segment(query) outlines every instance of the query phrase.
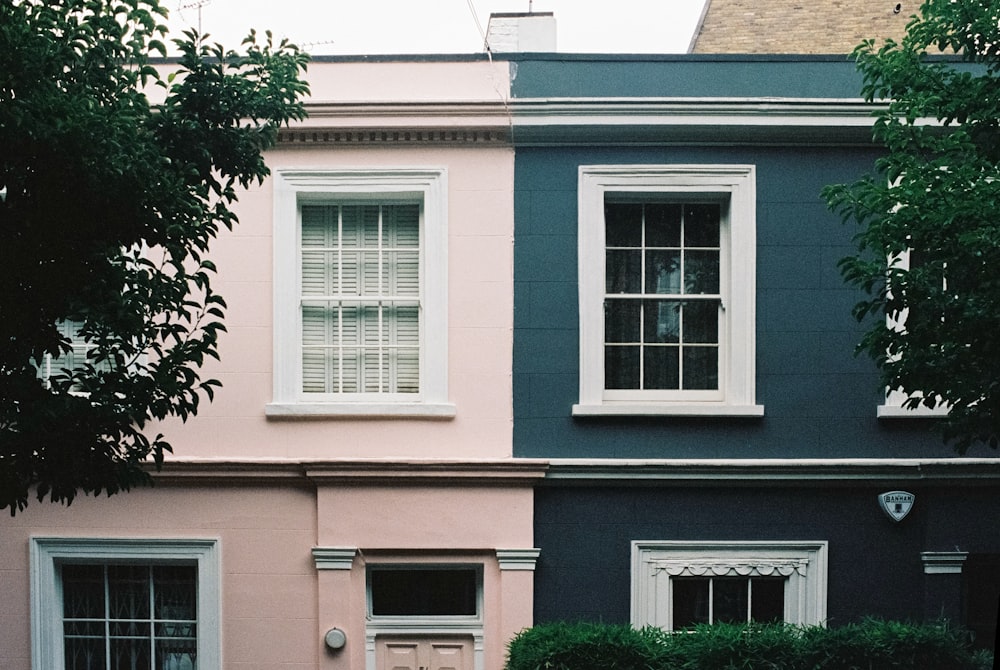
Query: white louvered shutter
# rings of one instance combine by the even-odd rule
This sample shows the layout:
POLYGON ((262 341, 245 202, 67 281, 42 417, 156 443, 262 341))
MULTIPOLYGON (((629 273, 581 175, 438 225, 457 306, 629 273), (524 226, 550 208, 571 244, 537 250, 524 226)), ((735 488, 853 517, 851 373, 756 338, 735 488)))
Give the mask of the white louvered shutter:
POLYGON ((306 393, 354 393, 377 394, 417 393, 419 389, 420 274, 419 206, 415 204, 393 205, 341 205, 303 206, 302 212, 302 390, 306 393))

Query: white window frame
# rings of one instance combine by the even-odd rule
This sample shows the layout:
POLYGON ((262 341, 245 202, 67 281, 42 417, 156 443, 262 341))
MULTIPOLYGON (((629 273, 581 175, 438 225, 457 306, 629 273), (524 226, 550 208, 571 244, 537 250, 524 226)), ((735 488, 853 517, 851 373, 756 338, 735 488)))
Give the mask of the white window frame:
POLYGON ((648 541, 632 541, 632 571, 631 624, 637 627, 650 625, 673 631, 673 605, 672 578, 680 576, 768 576, 776 574, 786 577, 784 622, 800 625, 825 625, 827 612, 828 543, 823 541, 648 541))
POLYGON ((275 418, 322 417, 404 417, 446 419, 455 416, 455 405, 448 400, 447 331, 447 237, 447 171, 443 168, 400 168, 300 169, 279 169, 274 171, 274 338, 273 399, 265 408, 267 417, 275 418), (301 205, 340 202, 348 199, 377 202, 409 200, 421 202, 420 259, 421 274, 420 391, 403 399, 377 394, 353 394, 349 397, 336 397, 332 394, 311 394, 302 392, 301 351, 300 271, 301 205))
POLYGON ((573 405, 573 415, 650 415, 759 417, 764 415, 764 407, 755 403, 756 200, 755 165, 588 165, 579 167, 578 196, 578 266, 580 329, 580 403, 573 405), (720 241, 720 291, 723 299, 720 328, 719 393, 713 394, 697 391, 664 399, 655 392, 637 392, 635 400, 610 399, 605 391, 604 364, 605 228, 604 214, 605 200, 608 193, 648 194, 658 197, 676 195, 679 200, 703 198, 725 202, 720 241))
POLYGON ((194 563, 197 567, 197 654, 199 667, 221 668, 221 629, 220 552, 218 539, 98 538, 32 537, 30 548, 31 574, 30 596, 31 608, 32 670, 63 670, 65 663, 62 618, 62 586, 58 576, 59 565, 70 563, 108 564, 115 563, 161 564, 194 563))
MULTIPOLYGON (((84 323, 80 321, 62 320, 57 323, 57 327, 63 336, 69 339, 71 352, 77 356, 81 366, 88 362, 88 353, 96 346, 85 341, 79 334, 79 330, 84 323)), ((63 355, 55 356, 49 353, 45 353, 38 367, 39 376, 45 389, 51 389, 51 378, 53 374, 66 366, 63 355)), ((83 395, 78 392, 72 391, 73 395, 83 395)))
MULTIPOLYGON (((876 407, 876 416, 880 419, 892 419, 937 418, 946 417, 949 411, 947 405, 939 402, 933 409, 922 404, 914 408, 909 408, 904 405, 910 396, 898 389, 893 389, 886 387, 884 402, 876 407)), ((906 249, 893 257, 889 256, 889 267, 893 269, 910 270, 910 250, 906 249)), ((895 320, 890 316, 886 315, 886 328, 900 332, 905 330, 907 312, 905 308, 895 320)))

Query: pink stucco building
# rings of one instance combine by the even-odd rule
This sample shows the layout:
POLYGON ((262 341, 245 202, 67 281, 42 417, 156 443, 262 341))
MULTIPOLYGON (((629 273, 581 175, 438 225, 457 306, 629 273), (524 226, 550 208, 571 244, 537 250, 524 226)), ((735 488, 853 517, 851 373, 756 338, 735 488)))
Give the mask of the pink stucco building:
POLYGON ((509 65, 475 57, 433 62, 357 62, 334 60, 310 63, 309 119, 282 133, 279 147, 266 155, 273 177, 239 198, 240 226, 218 238, 212 253, 219 269, 217 286, 229 304, 221 361, 205 370, 225 386, 190 422, 161 426, 176 449, 153 487, 106 499, 80 499, 69 508, 37 503, 0 526, 0 669, 31 670, 103 666, 100 655, 159 654, 156 667, 254 669, 500 668, 510 636, 531 623, 534 568, 532 486, 544 473, 542 462, 512 459, 513 159, 506 105, 509 65), (95 643, 94 626, 113 633, 95 643))

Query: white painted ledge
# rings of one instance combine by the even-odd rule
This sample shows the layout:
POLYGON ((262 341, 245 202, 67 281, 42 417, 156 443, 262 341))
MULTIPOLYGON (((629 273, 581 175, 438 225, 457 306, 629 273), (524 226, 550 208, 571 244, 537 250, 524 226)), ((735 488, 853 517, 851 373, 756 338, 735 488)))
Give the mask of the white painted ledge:
POLYGON ((732 405, 717 403, 693 403, 689 404, 661 403, 608 403, 604 404, 575 404, 572 408, 572 416, 667 416, 690 417, 764 417, 764 405, 732 405))
POLYGON ((932 409, 924 406, 910 409, 897 405, 878 405, 876 412, 877 419, 912 419, 935 418, 943 418, 948 415, 948 411, 946 407, 939 406, 932 409))
POLYGON ((441 420, 453 419, 456 415, 456 406, 452 403, 357 403, 349 402, 341 403, 332 402, 328 403, 268 403, 265 407, 266 418, 278 420, 315 419, 327 418, 334 419, 380 419, 407 418, 441 420))

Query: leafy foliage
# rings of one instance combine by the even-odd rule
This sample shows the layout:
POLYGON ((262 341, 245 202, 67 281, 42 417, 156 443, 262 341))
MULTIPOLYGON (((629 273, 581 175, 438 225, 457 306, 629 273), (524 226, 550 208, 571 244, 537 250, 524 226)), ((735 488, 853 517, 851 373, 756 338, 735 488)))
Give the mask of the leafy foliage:
POLYGON ((829 186, 822 193, 833 211, 859 224, 858 254, 840 261, 844 279, 866 291, 868 297, 854 308, 858 319, 875 316, 859 347, 877 363, 885 386, 907 394, 907 407, 947 405, 949 417, 941 423, 945 437, 961 453, 980 440, 996 448, 1000 431, 1000 277, 1000 168, 1000 4, 987 0, 925 0, 900 43, 888 41, 878 49, 872 40, 862 43, 853 53, 864 79, 863 96, 870 102, 887 103, 877 114, 873 136, 886 150, 871 174, 854 183, 829 186), (932 51, 950 52, 951 58, 927 58, 932 51), (887 329, 885 316, 896 324, 887 329))
POLYGON ((38 498, 70 503, 78 492, 109 495, 150 480, 143 463, 151 458, 158 468, 170 446, 162 435, 148 436, 142 431, 150 421, 172 416, 188 419, 219 384, 198 374, 206 357, 216 357, 226 302, 210 286, 214 267, 207 256, 211 239, 237 222, 231 208, 238 190, 268 175, 261 152, 275 143, 279 126, 304 115, 305 82, 300 79, 308 58, 293 45, 249 35, 241 53, 225 50, 192 31, 176 42, 181 55, 168 76, 151 64, 151 55, 165 55, 163 9, 157 0, 25 0, 0 3, 0 246, 0 488, 0 508, 24 509, 33 485, 38 498), (39 378, 38 365, 68 352, 70 343, 57 326, 67 320, 81 322, 80 333, 92 346, 85 365, 55 371, 46 385, 39 378))
POLYGON ((626 625, 587 623, 546 623, 522 631, 509 643, 506 670, 740 670, 984 670, 992 667, 992 659, 988 652, 972 652, 967 634, 944 623, 919 625, 871 619, 833 629, 818 626, 802 627, 779 624, 726 624, 704 625, 678 633, 669 633, 656 628, 634 629, 626 625))

